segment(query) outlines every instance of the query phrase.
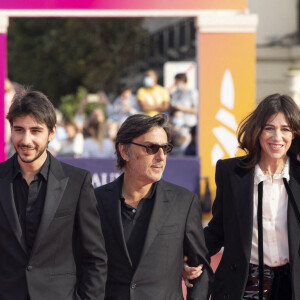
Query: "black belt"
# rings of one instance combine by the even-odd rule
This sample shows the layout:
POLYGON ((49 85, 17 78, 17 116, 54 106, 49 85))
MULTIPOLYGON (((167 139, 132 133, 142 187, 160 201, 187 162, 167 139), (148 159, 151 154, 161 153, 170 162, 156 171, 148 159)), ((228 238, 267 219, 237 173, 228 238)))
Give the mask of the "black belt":
POLYGON ((266 265, 263 266, 263 271, 264 279, 263 284, 259 281, 259 277, 260 273, 258 265, 253 264, 249 263, 249 270, 246 288, 242 299, 245 300, 255 300, 259 299, 259 291, 262 285, 263 289, 263 300, 272 299, 288 300, 292 299, 291 294, 291 284, 290 277, 291 279, 290 270, 290 265, 288 264, 282 266, 274 267, 270 267, 266 265), (287 293, 289 290, 290 294, 287 293))
MULTIPOLYGON (((266 273, 267 270, 271 271, 274 275, 277 275, 282 276, 290 274, 290 265, 288 262, 287 264, 280 266, 274 267, 270 267, 266 265, 263 266, 264 273, 266 273)), ((257 265, 250 263, 249 266, 249 272, 253 271, 254 269, 258 269, 258 265, 257 265)))

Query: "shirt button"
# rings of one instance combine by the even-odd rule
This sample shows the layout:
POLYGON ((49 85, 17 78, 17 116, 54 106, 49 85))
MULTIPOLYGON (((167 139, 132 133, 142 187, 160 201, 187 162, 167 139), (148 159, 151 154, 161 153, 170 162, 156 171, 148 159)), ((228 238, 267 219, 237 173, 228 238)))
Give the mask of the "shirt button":
POLYGON ((27 271, 32 271, 33 267, 29 265, 28 267, 27 265, 27 271))
POLYGON ((136 288, 136 284, 134 282, 132 285, 131 283, 131 288, 134 289, 136 288))
POLYGON ((134 209, 133 208, 132 213, 136 213, 136 209, 134 209))

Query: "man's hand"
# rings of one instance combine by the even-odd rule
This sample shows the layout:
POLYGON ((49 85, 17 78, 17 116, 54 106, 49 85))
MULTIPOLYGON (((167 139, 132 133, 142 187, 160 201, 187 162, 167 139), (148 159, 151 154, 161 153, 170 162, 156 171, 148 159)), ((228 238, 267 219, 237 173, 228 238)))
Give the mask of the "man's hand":
POLYGON ((189 288, 193 287, 193 284, 192 284, 188 281, 199 277, 202 273, 203 264, 201 264, 196 267, 189 267, 186 262, 188 259, 189 258, 185 256, 184 259, 184 266, 182 274, 183 279, 185 284, 187 288, 189 288))

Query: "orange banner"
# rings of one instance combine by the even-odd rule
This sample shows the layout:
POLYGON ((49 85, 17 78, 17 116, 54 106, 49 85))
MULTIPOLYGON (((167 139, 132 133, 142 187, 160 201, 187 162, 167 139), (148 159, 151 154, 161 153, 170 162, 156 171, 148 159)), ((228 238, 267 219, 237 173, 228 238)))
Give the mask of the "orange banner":
POLYGON ((216 160, 243 154, 243 152, 237 150, 236 130, 239 123, 242 119, 254 109, 255 105, 255 33, 200 33, 198 49, 199 53, 199 84, 200 96, 199 131, 199 147, 201 163, 201 177, 208 177, 213 198, 215 194, 215 183, 214 179, 216 160))

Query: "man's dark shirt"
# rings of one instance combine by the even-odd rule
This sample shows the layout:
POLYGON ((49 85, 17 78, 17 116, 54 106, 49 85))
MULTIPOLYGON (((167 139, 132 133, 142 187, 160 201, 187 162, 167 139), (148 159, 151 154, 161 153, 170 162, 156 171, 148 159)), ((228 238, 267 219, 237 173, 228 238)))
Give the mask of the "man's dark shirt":
POLYGON ((22 176, 20 166, 17 159, 17 155, 15 157, 13 175, 13 188, 14 200, 22 231, 24 235, 26 243, 29 257, 31 252, 39 226, 43 210, 46 193, 47 184, 50 161, 48 154, 47 158, 40 171, 35 176, 33 181, 28 185, 26 181, 22 176))
POLYGON ((157 182, 153 184, 152 189, 150 195, 146 198, 141 199, 136 209, 129 205, 125 203, 125 199, 120 195, 121 205, 121 209, 122 221, 125 239, 127 247, 132 263, 134 269, 136 269, 140 259, 142 252, 149 223, 153 208, 155 197, 157 182))

